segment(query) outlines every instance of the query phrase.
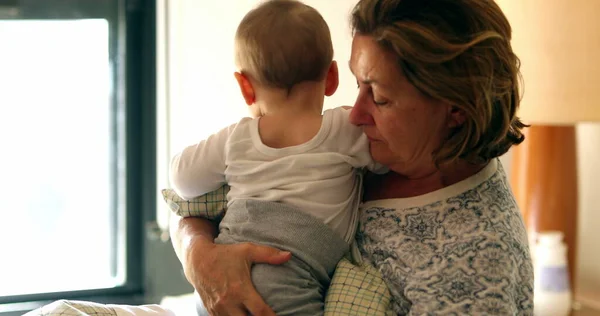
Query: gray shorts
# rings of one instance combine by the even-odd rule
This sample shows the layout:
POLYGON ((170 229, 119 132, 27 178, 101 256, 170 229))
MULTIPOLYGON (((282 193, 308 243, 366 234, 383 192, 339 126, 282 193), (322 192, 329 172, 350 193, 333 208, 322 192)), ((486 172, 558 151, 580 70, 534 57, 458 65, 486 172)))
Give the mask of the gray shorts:
POLYGON ((291 260, 281 265, 255 264, 252 268, 252 280, 258 292, 277 315, 322 315, 324 308, 324 298, 337 263, 349 249, 349 245, 329 227, 316 218, 293 207, 281 203, 252 200, 239 200, 231 204, 219 226, 220 233, 214 242, 224 244, 232 244, 244 242, 251 242, 289 251, 294 255, 291 260))

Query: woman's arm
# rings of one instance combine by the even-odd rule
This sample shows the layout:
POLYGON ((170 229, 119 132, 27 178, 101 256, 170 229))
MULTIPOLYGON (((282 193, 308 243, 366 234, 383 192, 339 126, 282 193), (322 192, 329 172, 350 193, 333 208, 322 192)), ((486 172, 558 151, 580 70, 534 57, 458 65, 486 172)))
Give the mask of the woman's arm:
POLYGON ((170 236, 174 250, 178 258, 184 267, 185 268, 187 258, 186 257, 190 244, 197 243, 214 244, 214 240, 217 234, 217 225, 209 220, 193 217, 183 218, 172 213, 170 227, 170 236))
POLYGON ((214 243, 214 239, 217 234, 217 226, 208 220, 194 217, 183 218, 173 214, 169 231, 174 249, 182 265, 186 278, 199 294, 210 315, 257 315, 275 315, 273 312, 256 291, 251 281, 250 270, 253 263, 281 264, 291 259, 291 254, 269 247, 246 243, 231 245, 220 245, 214 243))

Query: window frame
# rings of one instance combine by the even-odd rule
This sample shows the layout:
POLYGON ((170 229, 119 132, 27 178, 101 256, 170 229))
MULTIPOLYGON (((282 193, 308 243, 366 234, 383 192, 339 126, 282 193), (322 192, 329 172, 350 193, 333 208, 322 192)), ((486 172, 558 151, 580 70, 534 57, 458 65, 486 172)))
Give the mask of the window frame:
MULTIPOLYGON (((116 109, 113 119, 116 135, 123 136, 124 141, 117 145, 117 155, 124 151, 125 176, 122 183, 113 191, 116 196, 114 207, 118 206, 120 198, 126 207, 123 211, 125 223, 125 284, 114 288, 7 296, 0 297, 0 315, 11 315, 15 313, 30 310, 57 299, 76 299, 110 303, 135 304, 144 303, 145 285, 145 222, 154 219, 156 206, 156 0, 111 0, 117 7, 116 14, 112 15, 99 9, 105 1, 89 0, 35 0, 23 1, 28 7, 20 12, 8 6, 20 3, 15 0, 0 0, 0 19, 65 19, 104 18, 109 21, 111 39, 110 50, 112 77, 115 82, 111 97, 116 109)), ((115 222, 124 218, 112 217, 115 222)), ((119 241, 115 238, 113 242, 115 246, 119 241)), ((113 177, 117 181, 116 171, 113 177)))

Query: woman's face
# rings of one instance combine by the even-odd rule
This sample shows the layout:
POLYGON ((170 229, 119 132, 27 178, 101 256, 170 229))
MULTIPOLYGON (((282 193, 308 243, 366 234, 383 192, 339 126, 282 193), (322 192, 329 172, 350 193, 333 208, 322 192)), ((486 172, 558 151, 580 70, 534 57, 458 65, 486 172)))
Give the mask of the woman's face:
POLYGON ((383 164, 398 173, 411 178, 426 176, 435 171, 432 154, 439 146, 448 133, 452 118, 450 106, 422 94, 407 80, 400 70, 397 58, 393 53, 385 50, 369 36, 356 35, 353 40, 350 67, 357 81, 359 93, 350 115, 350 122, 362 127, 370 142, 370 151, 375 161, 383 164))

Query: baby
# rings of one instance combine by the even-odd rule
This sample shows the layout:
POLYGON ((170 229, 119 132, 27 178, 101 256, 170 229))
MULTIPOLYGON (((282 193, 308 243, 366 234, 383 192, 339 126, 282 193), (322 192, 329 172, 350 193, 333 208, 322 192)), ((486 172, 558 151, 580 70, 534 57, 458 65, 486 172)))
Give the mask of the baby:
POLYGON ((349 110, 342 108, 323 111, 324 97, 332 95, 338 87, 338 74, 329 29, 323 18, 314 8, 294 0, 273 0, 264 2, 245 16, 238 27, 235 38, 236 67, 240 70, 234 74, 245 102, 254 118, 245 118, 194 145, 188 147, 174 157, 171 164, 171 184, 178 195, 188 200, 220 188, 225 182, 230 185, 227 210, 220 223, 216 243, 225 244, 253 242, 292 252, 292 259, 283 265, 256 264, 252 268, 252 280, 258 292, 277 315, 323 315, 324 296, 337 263, 348 251, 357 227, 357 209, 360 202, 362 178, 360 168, 366 167, 372 171, 382 172, 386 169, 375 164, 369 154, 368 141, 360 128, 349 123, 349 110))

